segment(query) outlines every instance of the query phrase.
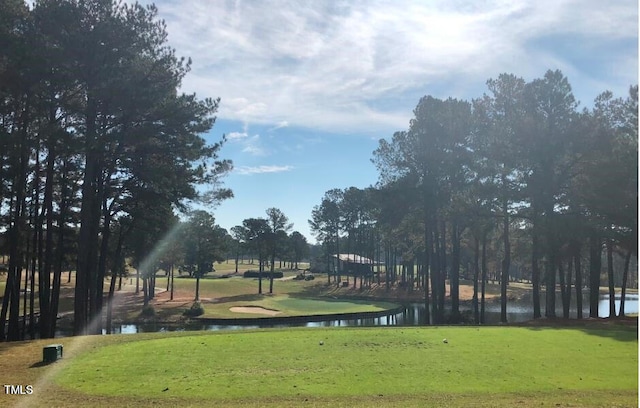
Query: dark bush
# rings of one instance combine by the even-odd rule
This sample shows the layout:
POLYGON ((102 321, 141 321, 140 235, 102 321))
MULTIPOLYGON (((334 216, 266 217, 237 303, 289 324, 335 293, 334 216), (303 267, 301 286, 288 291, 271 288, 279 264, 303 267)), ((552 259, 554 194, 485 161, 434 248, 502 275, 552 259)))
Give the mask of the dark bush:
MULTIPOLYGON (((243 277, 246 278, 258 278, 259 276, 259 271, 251 270, 247 270, 249 271, 244 272, 243 277)), ((284 274, 280 271, 274 271, 273 276, 275 278, 282 278, 284 274)), ((261 277, 269 279, 271 275, 270 272, 263 272, 261 277)))
POLYGON ((141 312, 140 315, 142 317, 147 318, 154 317, 155 315, 155 310, 153 306, 152 305, 148 305, 143 307, 141 312))
POLYGON ((204 314, 204 309, 199 301, 195 301, 192 306, 183 313, 185 316, 194 317, 204 314))
POLYGON ((315 279, 314 275, 308 275, 306 276, 305 276, 304 280, 306 281, 310 281, 315 279))

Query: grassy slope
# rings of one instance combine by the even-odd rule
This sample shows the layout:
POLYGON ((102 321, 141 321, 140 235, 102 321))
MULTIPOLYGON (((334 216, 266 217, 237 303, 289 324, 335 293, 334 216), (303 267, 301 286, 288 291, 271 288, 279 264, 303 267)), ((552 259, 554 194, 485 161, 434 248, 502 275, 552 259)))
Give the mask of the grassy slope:
MULTIPOLYGON (((95 337, 64 340, 68 343, 85 342, 75 357, 70 343, 71 354, 53 366, 28 369, 41 355, 34 355, 15 369, 31 376, 36 371, 40 377, 53 368, 55 383, 37 404, 83 405, 90 401, 94 404, 144 405, 174 406, 251 405, 298 406, 304 401, 322 406, 414 406, 437 405, 533 406, 550 403, 566 406, 635 406, 637 402, 638 364, 637 333, 632 329, 585 329, 432 327, 426 328, 309 329, 198 333, 193 334, 95 337), (93 347, 93 344, 111 344, 105 347, 93 347)), ((2 353, 22 345, 2 345, 2 353)))

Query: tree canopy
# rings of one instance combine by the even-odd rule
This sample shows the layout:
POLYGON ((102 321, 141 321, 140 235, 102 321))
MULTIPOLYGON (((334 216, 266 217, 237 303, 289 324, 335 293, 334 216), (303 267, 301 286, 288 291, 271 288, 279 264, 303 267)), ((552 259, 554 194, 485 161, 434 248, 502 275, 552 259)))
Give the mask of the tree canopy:
MULTIPOLYGON (((137 233, 144 223, 157 229, 136 243, 138 252, 146 252, 161 232, 162 226, 148 218, 154 213, 158 216, 186 210, 188 202, 199 199, 208 204, 231 197, 231 191, 221 186, 221 179, 231 168, 231 162, 217 157, 224 140, 208 145, 202 135, 213 127, 220 100, 178 92, 182 81, 190 69, 191 59, 181 58, 167 43, 166 23, 158 18, 156 6, 113 2, 109 0, 39 0, 30 9, 21 1, 7 1, 0 4, 0 168, 2 175, 0 186, 0 228, 8 234, 9 272, 0 318, 0 336, 4 337, 8 320, 8 338, 13 341, 20 337, 18 322, 19 282, 25 268, 38 271, 42 338, 53 336, 65 239, 76 233, 77 242, 74 329, 76 334, 101 330, 102 286, 110 256, 111 224, 124 217, 130 217, 133 226, 126 233, 137 233), (35 242, 28 251, 27 242, 35 242), (53 289, 49 281, 53 272, 53 289)), ((29 279, 37 279, 32 271, 29 279)))
MULTIPOLYGON (((470 102, 453 98, 441 99, 428 95, 419 100, 407 130, 395 132, 390 139, 381 139, 372 159, 379 171, 379 183, 371 192, 354 188, 327 191, 320 205, 314 207, 309 224, 324 249, 327 267, 340 279, 340 269, 330 255, 353 251, 361 255, 376 256, 378 265, 384 262, 386 287, 397 283, 398 262, 402 268, 401 284, 424 289, 428 320, 432 312, 436 323, 460 321, 458 280, 462 273, 474 281, 474 320, 482 321, 484 302, 478 302, 489 274, 501 283, 501 321, 507 322, 507 286, 514 276, 525 277, 533 284, 534 317, 542 316, 540 299, 544 299, 545 316, 556 317, 556 287, 559 281, 565 318, 573 287, 581 305, 583 272, 589 274, 591 316, 597 316, 598 293, 602 276, 601 257, 605 246, 637 257, 637 219, 638 87, 632 86, 627 98, 616 98, 606 90, 596 99, 592 108, 579 110, 568 79, 558 70, 548 70, 543 77, 528 82, 512 74, 502 74, 487 81, 488 93, 470 102), (445 300, 448 283, 451 303, 450 316, 445 315, 445 300), (590 269, 583 271, 581 260, 588 255, 590 269), (498 260, 487 259, 490 250, 498 260), (417 262, 419 273, 414 277, 414 267, 417 262)), ((628 261, 623 278, 615 272, 609 255, 607 273, 610 289, 627 281, 628 261)))

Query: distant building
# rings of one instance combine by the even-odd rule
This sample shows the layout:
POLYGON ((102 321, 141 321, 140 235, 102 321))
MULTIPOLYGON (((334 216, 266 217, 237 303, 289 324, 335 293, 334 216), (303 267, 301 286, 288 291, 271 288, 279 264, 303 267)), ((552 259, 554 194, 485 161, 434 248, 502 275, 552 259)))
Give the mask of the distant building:
POLYGON ((373 276, 373 266, 377 264, 375 261, 357 254, 338 254, 331 257, 338 259, 340 274, 354 276, 373 276))

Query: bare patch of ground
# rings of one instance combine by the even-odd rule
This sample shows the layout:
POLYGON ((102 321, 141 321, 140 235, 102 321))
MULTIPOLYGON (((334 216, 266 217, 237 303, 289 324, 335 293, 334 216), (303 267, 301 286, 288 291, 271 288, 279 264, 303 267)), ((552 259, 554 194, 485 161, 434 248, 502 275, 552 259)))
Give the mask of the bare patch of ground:
POLYGON ((261 314, 270 316, 274 316, 282 313, 276 310, 273 310, 255 306, 245 306, 243 307, 232 307, 229 309, 231 312, 240 313, 261 314))

